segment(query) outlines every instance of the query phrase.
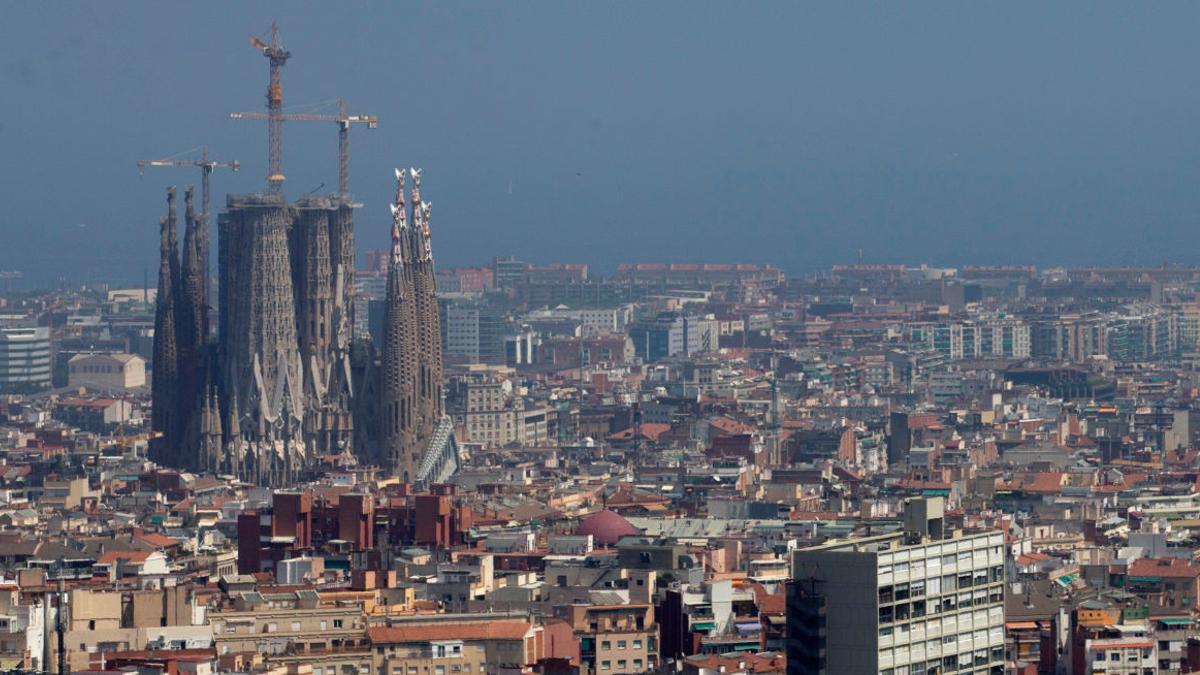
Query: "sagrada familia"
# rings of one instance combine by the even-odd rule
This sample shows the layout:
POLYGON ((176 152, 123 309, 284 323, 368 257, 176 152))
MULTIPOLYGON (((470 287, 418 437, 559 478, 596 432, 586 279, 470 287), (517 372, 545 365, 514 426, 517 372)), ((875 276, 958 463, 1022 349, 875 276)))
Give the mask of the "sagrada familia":
POLYGON ((279 191, 230 196, 218 219, 218 298, 215 336, 211 335, 207 267, 209 247, 208 214, 194 212, 191 187, 185 189, 185 231, 181 256, 177 236, 176 191, 167 190, 167 214, 161 221, 160 263, 154 337, 151 458, 162 465, 232 476, 262 485, 284 487, 304 478, 316 465, 350 461, 373 466, 416 486, 444 481, 457 469, 459 459, 450 419, 443 411, 441 342, 430 235, 430 203, 421 200, 421 170, 396 171, 397 191, 392 210, 391 245, 382 354, 377 354, 369 336, 353 335, 354 253, 353 207, 345 193, 286 202, 279 191))

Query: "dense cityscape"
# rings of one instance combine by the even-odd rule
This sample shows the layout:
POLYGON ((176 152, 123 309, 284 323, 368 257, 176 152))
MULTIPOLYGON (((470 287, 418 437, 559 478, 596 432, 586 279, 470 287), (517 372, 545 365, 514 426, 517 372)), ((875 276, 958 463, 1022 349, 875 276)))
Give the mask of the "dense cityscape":
POLYGON ((268 65, 265 112, 232 115, 267 122, 268 171, 261 192, 226 193, 220 181, 240 164, 203 156, 136 161, 163 184, 163 215, 154 228, 159 255, 145 284, 25 285, 18 269, 0 273, 0 672, 164 675, 625 675, 805 675, 822 673, 1056 675, 1200 673, 1200 266, 1040 266, 834 263, 817 273, 797 273, 766 262, 646 262, 645 250, 614 270, 594 271, 583 247, 554 261, 506 254, 458 268, 434 263, 457 243, 440 232, 429 199, 461 200, 420 168, 396 168, 388 222, 354 199, 349 179, 351 127, 390 123, 387 115, 284 113, 284 72, 291 55, 274 27, 250 43, 268 65), (289 199, 281 140, 285 121, 328 121, 339 130, 338 189, 289 199))

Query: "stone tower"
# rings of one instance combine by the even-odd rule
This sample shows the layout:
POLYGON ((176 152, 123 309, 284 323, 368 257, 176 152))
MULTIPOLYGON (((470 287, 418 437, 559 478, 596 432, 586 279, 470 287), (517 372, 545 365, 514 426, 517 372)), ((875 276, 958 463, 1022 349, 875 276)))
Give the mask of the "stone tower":
POLYGON ((177 333, 175 308, 178 284, 175 187, 167 189, 168 214, 160 220, 160 265, 156 301, 152 381, 152 429, 157 435, 152 444, 151 453, 154 459, 167 465, 175 461, 179 442, 178 398, 176 394, 179 386, 177 333))

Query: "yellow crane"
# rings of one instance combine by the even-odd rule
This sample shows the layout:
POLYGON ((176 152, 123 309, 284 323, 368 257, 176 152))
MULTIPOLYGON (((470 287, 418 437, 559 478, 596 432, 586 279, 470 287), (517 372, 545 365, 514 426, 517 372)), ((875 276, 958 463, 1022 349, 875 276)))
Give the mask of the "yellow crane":
MULTIPOLYGON (((347 115, 343 99, 338 98, 338 114, 288 114, 269 112, 234 112, 229 115, 233 119, 269 120, 273 123, 277 121, 296 121, 335 122, 338 130, 339 150, 339 196, 345 199, 348 195, 348 165, 349 161, 348 136, 350 124, 361 123, 366 124, 371 129, 377 128, 377 116, 367 114, 347 115)), ((282 178, 282 164, 280 159, 278 163, 280 181, 282 178)))

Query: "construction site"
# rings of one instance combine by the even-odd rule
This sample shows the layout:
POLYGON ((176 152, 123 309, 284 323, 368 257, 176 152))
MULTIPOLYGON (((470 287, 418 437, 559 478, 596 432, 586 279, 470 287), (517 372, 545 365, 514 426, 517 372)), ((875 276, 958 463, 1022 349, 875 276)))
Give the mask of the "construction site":
POLYGON ((340 98, 336 115, 286 114, 283 105, 282 72, 290 57, 274 24, 268 37, 249 40, 270 64, 265 112, 231 112, 231 119, 267 121, 268 172, 263 192, 228 195, 216 221, 216 303, 210 302, 211 174, 217 168, 239 169, 239 162, 212 162, 205 151, 200 160, 141 160, 138 167, 199 166, 203 180, 200 212, 195 211, 192 187, 185 188, 183 251, 178 250, 176 188, 167 189, 167 212, 160 222, 160 259, 155 319, 151 458, 162 465, 226 475, 265 486, 285 487, 330 464, 376 466, 389 474, 418 485, 444 480, 459 466, 451 423, 442 406, 442 359, 429 223, 430 205, 420 199, 421 170, 397 171, 398 187, 394 203, 384 348, 380 355, 367 336, 354 335, 354 203, 349 188, 349 131, 352 124, 378 125, 375 115, 348 115, 340 98), (330 195, 307 195, 290 203, 284 196, 283 122, 333 122, 338 132, 338 190, 330 195), (411 197, 405 194, 405 177, 412 175, 411 197))

